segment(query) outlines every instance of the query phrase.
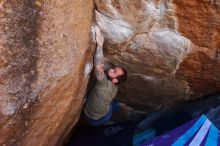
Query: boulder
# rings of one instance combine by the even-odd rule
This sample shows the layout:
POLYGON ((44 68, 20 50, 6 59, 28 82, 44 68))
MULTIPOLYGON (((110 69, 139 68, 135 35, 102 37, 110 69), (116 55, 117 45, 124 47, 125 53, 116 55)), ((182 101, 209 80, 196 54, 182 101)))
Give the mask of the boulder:
POLYGON ((0 92, 0 145, 23 145, 21 146, 61 145, 66 136, 77 121, 80 113, 87 83, 92 64, 92 55, 94 51, 94 46, 91 39, 91 28, 93 21, 93 2, 89 0, 63 0, 59 1, 29 0, 1 0, 0 5, 0 92))
POLYGON ((122 101, 130 104, 138 109, 147 110, 153 110, 158 109, 183 101, 196 99, 200 97, 216 93, 220 90, 220 35, 220 0, 213 1, 209 0, 202 1, 196 0, 187 1, 175 0, 171 1, 167 0, 95 0, 96 10, 96 20, 102 31, 105 38, 104 49, 107 61, 123 66, 127 69, 129 74, 127 83, 123 85, 118 96, 122 101))
POLYGON ((78 120, 81 111, 87 84, 92 67, 92 57, 95 47, 91 37, 91 27, 94 21, 99 25, 105 37, 104 50, 106 61, 123 66, 128 70, 129 75, 127 83, 121 86, 118 97, 122 101, 137 109, 148 111, 161 109, 179 102, 195 99, 218 92, 220 88, 220 15, 220 0, 205 0, 201 1, 197 0, 186 1, 176 0, 171 1, 167 0, 94 0, 95 6, 95 20, 93 20, 93 0, 59 0, 55 1, 33 0, 0 0, 0 7, 0 131, 0 145, 40 145, 62 145, 67 135, 78 120))

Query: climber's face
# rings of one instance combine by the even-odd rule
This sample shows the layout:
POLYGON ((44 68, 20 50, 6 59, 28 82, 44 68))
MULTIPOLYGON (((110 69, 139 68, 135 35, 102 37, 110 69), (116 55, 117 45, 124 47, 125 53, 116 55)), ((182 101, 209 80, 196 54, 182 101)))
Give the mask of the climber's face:
POLYGON ((113 83, 118 83, 118 79, 117 78, 125 73, 123 71, 120 67, 114 67, 116 68, 112 68, 108 70, 108 75, 111 79, 113 83))
POLYGON ((108 74, 111 78, 117 78, 119 76, 123 75, 123 70, 119 67, 114 67, 116 68, 109 69, 108 74))

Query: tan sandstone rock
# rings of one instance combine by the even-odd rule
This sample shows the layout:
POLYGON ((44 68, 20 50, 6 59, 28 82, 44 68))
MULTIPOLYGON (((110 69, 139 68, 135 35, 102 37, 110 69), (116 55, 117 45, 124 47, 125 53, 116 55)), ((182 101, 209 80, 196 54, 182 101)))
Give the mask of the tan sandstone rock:
POLYGON ((79 116, 82 105, 82 101, 87 83, 90 70, 92 66, 92 55, 94 48, 91 38, 91 33, 90 29, 93 21, 93 3, 89 0, 59 0, 55 1, 51 0, 47 1, 41 0, 1 0, 0 3, 0 145, 20 145, 25 146, 56 145, 60 145, 68 133, 77 121, 79 116))
POLYGON ((112 62, 123 66, 127 68, 129 73, 128 81, 120 91, 119 97, 125 102, 129 103, 137 108, 148 110, 151 109, 157 109, 161 107, 181 101, 193 99, 220 91, 220 50, 220 1, 204 0, 191 0, 189 1, 175 0, 95 0, 96 10, 96 20, 104 34, 106 40, 104 45, 105 49, 106 59, 112 62))

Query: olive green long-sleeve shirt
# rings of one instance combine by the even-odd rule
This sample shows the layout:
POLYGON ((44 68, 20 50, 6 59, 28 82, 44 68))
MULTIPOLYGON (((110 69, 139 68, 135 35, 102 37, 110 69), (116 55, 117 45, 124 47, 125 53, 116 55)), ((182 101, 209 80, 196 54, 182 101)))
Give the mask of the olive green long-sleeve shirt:
POLYGON ((85 105, 84 112, 86 115, 88 117, 92 119, 97 120, 101 118, 106 115, 106 114, 109 110, 109 107, 112 101, 115 97, 117 93, 118 89, 117 85, 114 85, 110 80, 109 81, 105 75, 103 79, 104 80, 97 80, 96 84, 91 93, 90 93, 85 105))

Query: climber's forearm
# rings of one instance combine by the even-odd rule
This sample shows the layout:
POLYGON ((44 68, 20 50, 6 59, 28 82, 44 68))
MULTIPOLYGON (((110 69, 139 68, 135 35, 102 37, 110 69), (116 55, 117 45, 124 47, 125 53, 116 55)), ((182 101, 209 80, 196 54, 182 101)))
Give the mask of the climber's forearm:
POLYGON ((95 66, 94 64, 95 69, 95 73, 97 80, 101 81, 102 79, 103 81, 104 75, 104 59, 103 50, 102 46, 97 45, 96 51, 95 53, 94 60, 95 66))
POLYGON ((95 66, 102 64, 104 64, 104 58, 103 51, 103 47, 99 45, 98 44, 95 52, 94 60, 95 66))
POLYGON ((101 81, 102 80, 104 79, 104 60, 103 49, 104 37, 103 37, 100 29, 97 25, 95 26, 96 32, 96 37, 97 47, 95 52, 94 59, 95 72, 97 80, 101 81))
POLYGON ((95 26, 96 34, 96 38, 97 46, 94 58, 95 67, 97 65, 104 64, 104 60, 103 49, 104 38, 99 27, 96 25, 95 26))
POLYGON ((96 65, 95 68, 95 75, 97 80, 100 81, 104 79, 104 64, 98 64, 100 65, 96 65))

